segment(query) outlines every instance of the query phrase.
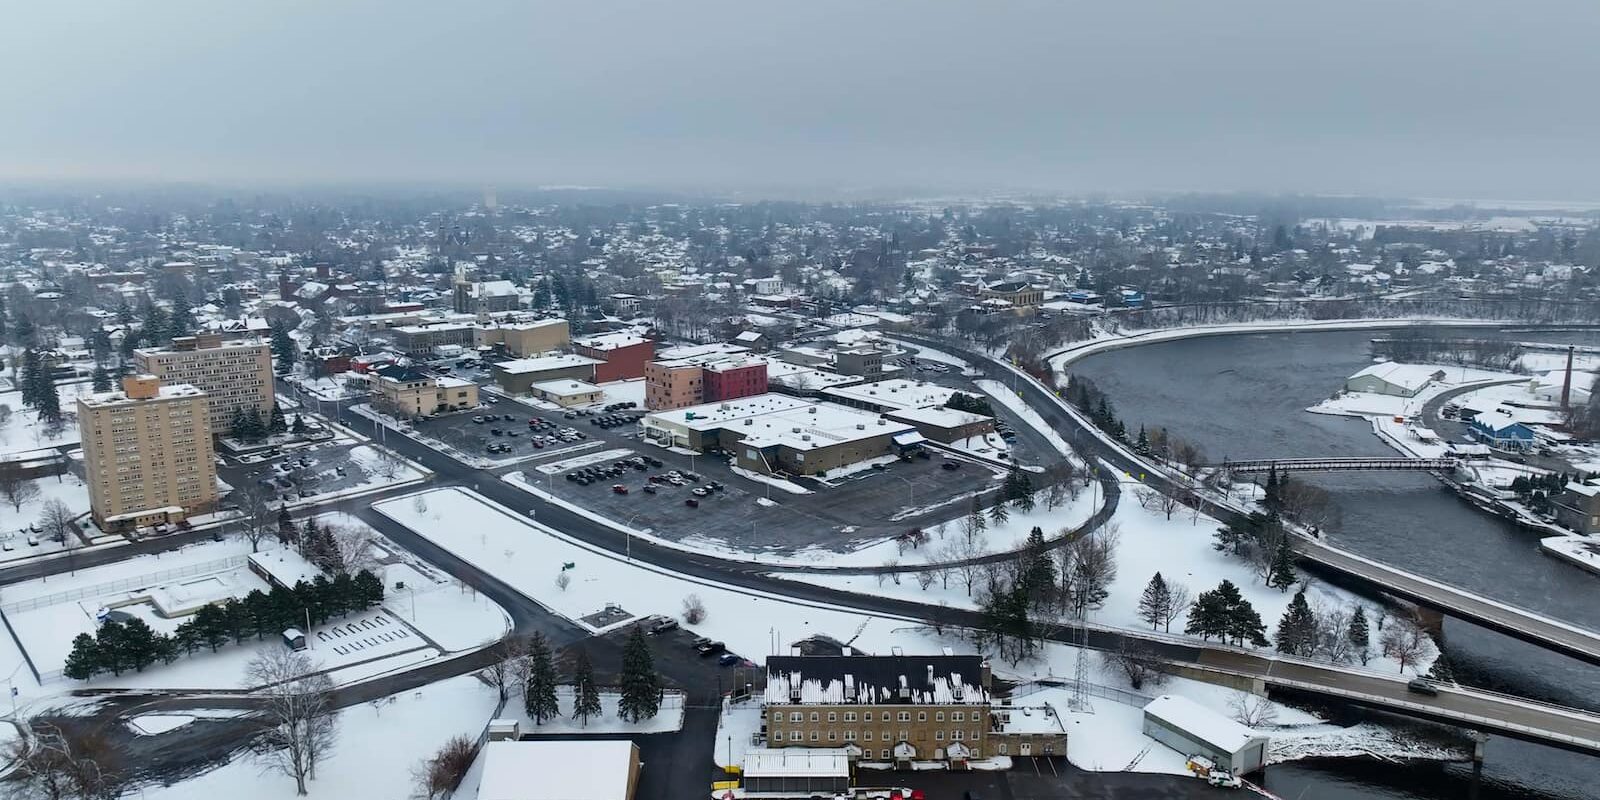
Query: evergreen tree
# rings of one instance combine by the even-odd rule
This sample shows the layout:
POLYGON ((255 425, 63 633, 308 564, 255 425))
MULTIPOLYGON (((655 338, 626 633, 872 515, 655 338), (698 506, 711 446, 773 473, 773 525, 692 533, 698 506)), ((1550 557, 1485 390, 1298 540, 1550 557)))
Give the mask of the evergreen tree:
POLYGON ((95 637, 87 633, 80 633, 73 640, 72 648, 65 662, 62 673, 65 677, 75 680, 87 680, 100 670, 102 659, 95 637))
POLYGON ((1237 644, 1249 643, 1258 646, 1267 646, 1271 643, 1265 638, 1265 626, 1251 604, 1243 598, 1236 585, 1227 580, 1223 580, 1216 589, 1224 614, 1225 634, 1237 644))
POLYGON ((1148 456, 1151 452, 1150 439, 1144 426, 1141 424, 1135 443, 1135 452, 1142 456, 1148 456))
POLYGON ((271 434, 281 434, 287 432, 288 426, 282 411, 278 404, 274 403, 267 426, 267 432, 271 434))
POLYGON ((1279 537, 1270 565, 1266 581, 1268 586, 1284 591, 1296 582, 1297 576, 1294 565, 1294 556, 1287 535, 1283 535, 1279 537))
POLYGON ((1034 526, 1030 532, 1025 545, 1025 563, 1023 573, 1028 595, 1036 600, 1041 598, 1056 585, 1056 570, 1054 561, 1049 557, 1042 527, 1034 526))
POLYGON ((356 596, 360 604, 360 610, 365 610, 382 602, 385 594, 381 580, 368 570, 363 569, 355 575, 353 582, 357 592, 356 596))
POLYGON ((36 327, 31 318, 23 314, 18 314, 15 325, 12 332, 17 342, 29 348, 35 344, 37 335, 36 327))
POLYGON ((529 639, 527 658, 528 672, 523 694, 526 713, 539 725, 547 718, 556 718, 559 714, 559 706, 556 693, 556 677, 551 649, 543 633, 535 631, 529 639))
POLYGON ((330 615, 344 616, 360 607, 358 594, 353 577, 346 573, 341 573, 334 576, 331 582, 331 590, 328 608, 330 615))
POLYGON ((990 518, 997 526, 1005 524, 1009 517, 1009 513, 1007 509, 1007 505, 1003 498, 996 498, 996 502, 991 506, 989 512, 990 518))
POLYGON ((602 715, 602 707, 595 681, 591 662, 585 646, 579 645, 576 657, 574 684, 574 704, 572 718, 580 720, 580 724, 586 726, 589 717, 602 715))
POLYGON ((1263 507, 1270 511, 1277 512, 1281 510, 1280 481, 1275 465, 1269 465, 1269 472, 1264 487, 1264 494, 1262 502, 1263 507))
POLYGON ((315 598, 311 605, 313 619, 317 625, 325 624, 330 617, 335 613, 337 601, 333 592, 333 585, 325 575, 319 574, 314 579, 309 589, 315 598))
POLYGON ((621 685, 621 697, 619 701, 619 716, 627 722, 636 722, 654 717, 659 711, 662 692, 660 680, 653 663, 653 658, 641 628, 635 625, 624 647, 620 679, 621 685))
POLYGON ((256 633, 257 629, 250 613, 244 603, 235 598, 230 598, 221 605, 227 631, 235 644, 240 644, 247 638, 256 633))
POLYGON ((141 671, 161 657, 161 647, 157 635, 142 618, 133 617, 124 624, 123 646, 128 664, 136 671, 141 671))
POLYGON ((110 670, 114 675, 118 675, 129 666, 128 651, 125 645, 125 629, 119 621, 109 619, 102 623, 96 634, 96 652, 100 655, 99 664, 102 669, 110 670))
POLYGON ((181 647, 186 654, 191 654, 202 645, 199 634, 194 622, 190 620, 180 624, 175 629, 173 638, 177 647, 181 647))
POLYGON ((1274 636, 1276 651, 1292 655, 1309 656, 1314 653, 1316 644, 1316 621, 1302 590, 1297 592, 1281 618, 1274 636))
POLYGON ((20 384, 20 400, 25 407, 38 407, 38 393, 40 384, 39 377, 42 370, 40 355, 33 348, 24 349, 17 378, 20 384))
POLYGON ((94 392, 106 392, 111 390, 113 386, 109 372, 104 365, 97 363, 93 371, 91 385, 94 392))
POLYGON ((267 632, 271 630, 273 621, 271 605, 268 595, 259 589, 253 589, 246 595, 241 604, 249 621, 248 626, 256 632, 258 640, 264 639, 267 632))
POLYGON ((189 302, 186 297, 180 294, 172 300, 172 309, 166 327, 166 339, 172 339, 191 335, 194 331, 195 323, 189 302))
POLYGON ((126 298, 121 298, 115 313, 119 324, 125 327, 131 324, 135 317, 133 309, 127 302, 126 298))
POLYGON ((305 424, 300 414, 297 413, 294 418, 291 427, 291 432, 297 435, 303 435, 307 429, 305 424))
POLYGON ((228 429, 228 434, 230 438, 243 442, 247 440, 249 431, 243 408, 236 408, 230 418, 228 429))
POLYGON ((1213 636, 1226 638, 1228 627, 1228 607, 1216 590, 1206 590, 1199 594, 1190 610, 1184 632, 1189 635, 1198 635, 1207 640, 1213 636))
POLYGON ((274 322, 271 326, 270 346, 275 363, 277 374, 286 375, 291 372, 296 361, 296 347, 288 328, 281 323, 274 322))
POLYGON ((1138 613, 1141 619, 1150 624, 1153 631, 1165 619, 1167 607, 1171 599, 1171 591, 1161 574, 1157 571, 1143 591, 1138 604, 1138 613))
POLYGON ((967 519, 970 526, 974 531, 982 531, 986 529, 987 525, 982 510, 981 502, 979 497, 975 495, 972 499, 969 512, 967 519))
POLYGON ((62 416, 58 391, 54 381, 47 369, 41 369, 39 373, 39 384, 35 391, 36 407, 39 419, 47 423, 51 426, 57 426, 62 420, 62 416))
POLYGON ((298 531, 294 525, 292 517, 286 505, 280 507, 277 519, 277 537, 281 545, 286 547, 294 543, 298 537, 298 531))
POLYGON ((214 652, 226 641, 228 635, 227 628, 227 620, 220 608, 213 604, 207 604, 199 609, 194 616, 195 631, 199 642, 208 647, 214 652))
POLYGON ((1011 484, 1011 488, 1008 492, 1008 497, 1024 512, 1030 512, 1035 508, 1034 491, 1031 479, 1026 472, 1014 465, 1007 476, 1007 482, 1011 484))
POLYGON ((1345 633, 1346 639, 1363 665, 1369 662, 1370 638, 1369 623, 1363 607, 1358 605, 1350 620, 1349 624, 1345 633))

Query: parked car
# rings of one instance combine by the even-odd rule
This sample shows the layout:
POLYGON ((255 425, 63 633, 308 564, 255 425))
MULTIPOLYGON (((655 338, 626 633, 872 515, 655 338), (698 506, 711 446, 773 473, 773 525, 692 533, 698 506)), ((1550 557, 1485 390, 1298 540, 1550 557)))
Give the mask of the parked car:
POLYGON ((709 641, 696 647, 697 652, 703 657, 714 655, 724 652, 726 648, 725 644, 720 641, 709 641))
POLYGON ((725 667, 739 664, 744 659, 732 653, 725 653, 718 657, 718 664, 725 667))
POLYGON ((611 490, 614 494, 625 495, 629 493, 628 487, 622 484, 613 484, 611 490))
POLYGON ((699 504, 698 500, 694 498, 689 498, 685 500, 685 505, 692 508, 698 508, 699 504))
POLYGON ((960 468, 960 463, 955 461, 946 461, 941 464, 941 469, 948 471, 953 471, 960 468))
POLYGON ((656 494, 658 491, 657 487, 653 484, 646 484, 642 487, 642 491, 649 494, 656 494))
POLYGON ((677 629, 679 626, 675 620, 669 618, 660 620, 651 627, 648 632, 651 634, 658 634, 677 629))

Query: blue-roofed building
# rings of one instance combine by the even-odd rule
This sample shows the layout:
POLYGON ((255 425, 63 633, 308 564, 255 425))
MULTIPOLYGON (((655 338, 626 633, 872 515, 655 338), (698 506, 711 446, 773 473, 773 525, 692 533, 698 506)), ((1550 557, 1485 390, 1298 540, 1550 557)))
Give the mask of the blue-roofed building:
POLYGON ((1475 439, 1497 449, 1512 451, 1524 451, 1532 448, 1535 440, 1535 434, 1532 428, 1515 420, 1504 409, 1496 408, 1491 410, 1481 411, 1473 416, 1469 424, 1469 433, 1475 439))

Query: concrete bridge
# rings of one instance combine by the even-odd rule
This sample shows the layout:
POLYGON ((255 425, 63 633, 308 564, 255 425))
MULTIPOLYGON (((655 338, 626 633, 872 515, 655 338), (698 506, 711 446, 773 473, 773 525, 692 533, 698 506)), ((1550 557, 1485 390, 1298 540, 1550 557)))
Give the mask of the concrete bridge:
POLYGON ((1381 457, 1375 458, 1256 459, 1248 460, 1230 460, 1211 466, 1237 474, 1264 473, 1275 470, 1279 472, 1330 471, 1447 471, 1456 469, 1460 460, 1456 458, 1429 458, 1381 457))

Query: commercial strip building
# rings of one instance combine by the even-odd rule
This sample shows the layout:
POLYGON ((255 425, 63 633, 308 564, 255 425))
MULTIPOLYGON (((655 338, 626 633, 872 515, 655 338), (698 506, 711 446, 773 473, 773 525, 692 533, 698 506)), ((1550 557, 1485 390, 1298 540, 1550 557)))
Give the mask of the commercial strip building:
POLYGON ((154 375, 162 384, 170 386, 188 384, 206 393, 210 431, 217 434, 227 432, 236 412, 252 408, 263 420, 271 413, 275 400, 271 351, 268 343, 261 341, 224 341, 219 334, 200 334, 195 336, 175 337, 170 348, 135 349, 134 354, 135 369, 142 374, 154 375))
POLYGON ((389 329, 397 349, 408 355, 425 358, 431 356, 436 348, 449 346, 470 347, 476 345, 477 325, 471 321, 443 321, 401 326, 389 329))
POLYGON ((644 377, 647 365, 655 356, 655 341, 631 332, 616 331, 573 340, 572 347, 574 353, 596 360, 594 380, 600 383, 644 377))
POLYGON ((600 387, 584 381, 567 379, 531 384, 530 393, 533 397, 551 402, 566 408, 588 405, 600 402, 606 392, 600 387))
POLYGON ((475 346, 497 348, 508 354, 519 357, 527 357, 565 349, 570 345, 570 329, 567 320, 558 318, 543 320, 481 324, 475 327, 475 346))
POLYGON ((517 394, 529 393, 533 384, 561 380, 579 380, 591 383, 595 381, 595 367, 599 362, 595 359, 575 354, 556 354, 492 364, 491 371, 495 381, 506 393, 517 394))
POLYGON ((77 408, 92 515, 98 527, 108 532, 128 531, 151 525, 179 522, 192 514, 210 510, 217 498, 216 474, 207 396, 201 389, 185 384, 163 386, 153 374, 124 377, 121 390, 79 397, 77 408))
POLYGON ((876 458, 897 455, 920 445, 925 439, 914 426, 865 411, 778 394, 762 394, 746 398, 655 412, 641 420, 645 437, 659 444, 701 451, 724 451, 732 454, 738 467, 765 474, 818 475, 876 458))
POLYGON ((1146 735, 1186 756, 1204 756, 1218 766, 1236 775, 1254 772, 1263 767, 1269 739, 1227 717, 1184 697, 1164 694, 1145 705, 1143 731, 1146 735))
POLYGON ((435 376, 404 366, 392 365, 373 370, 368 374, 373 394, 382 410, 397 415, 420 416, 476 407, 479 403, 478 386, 473 382, 448 376, 435 376))

